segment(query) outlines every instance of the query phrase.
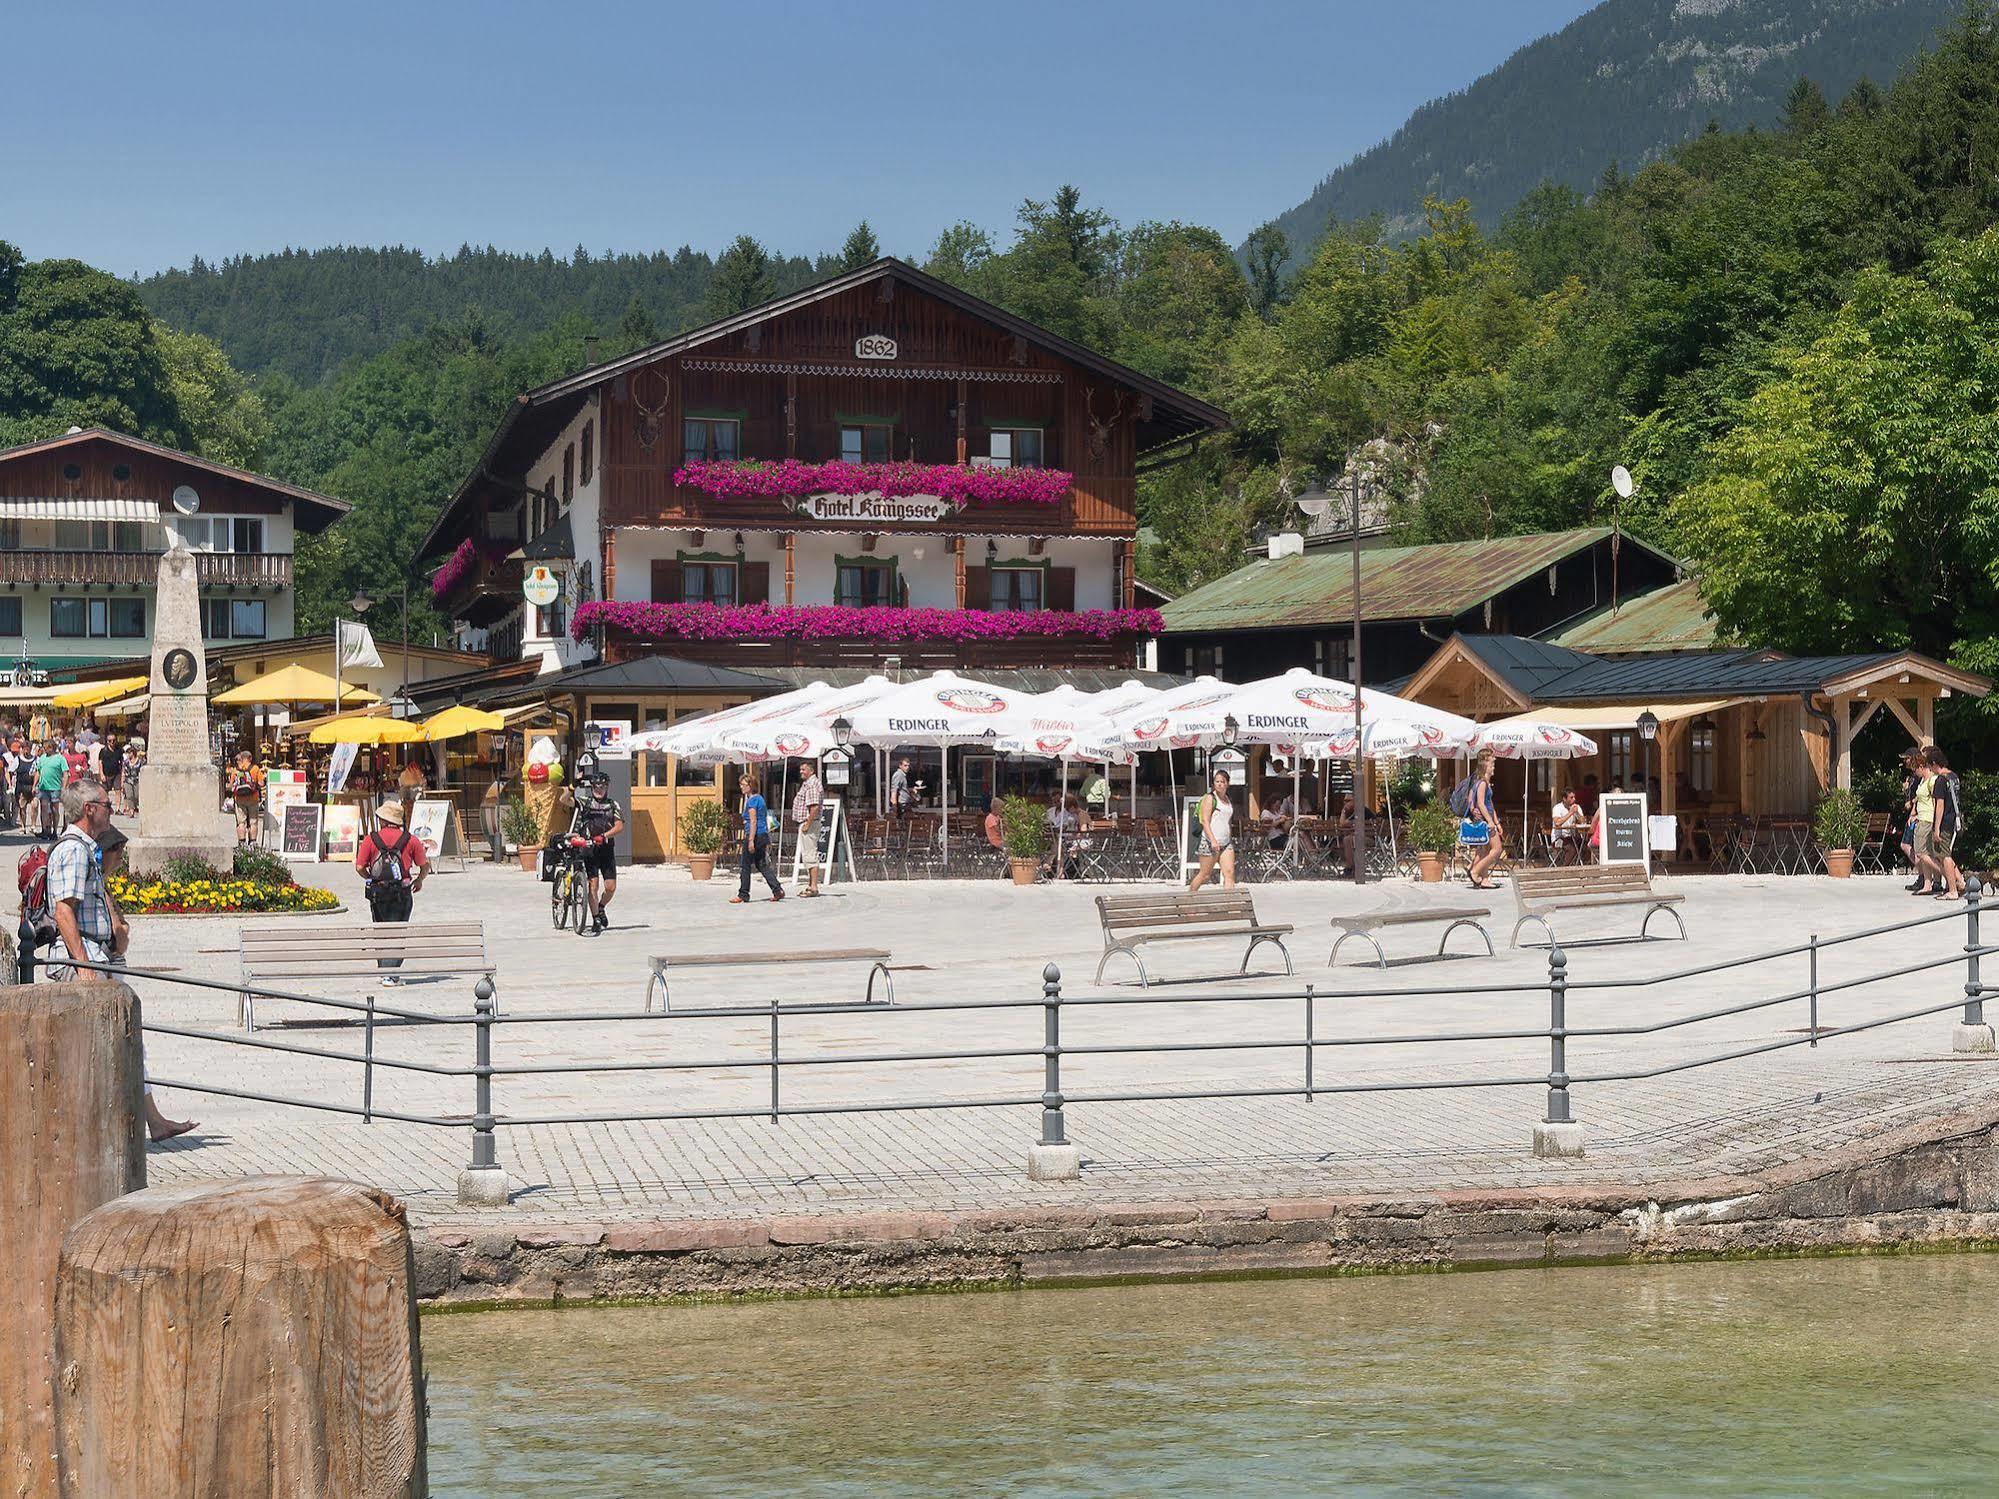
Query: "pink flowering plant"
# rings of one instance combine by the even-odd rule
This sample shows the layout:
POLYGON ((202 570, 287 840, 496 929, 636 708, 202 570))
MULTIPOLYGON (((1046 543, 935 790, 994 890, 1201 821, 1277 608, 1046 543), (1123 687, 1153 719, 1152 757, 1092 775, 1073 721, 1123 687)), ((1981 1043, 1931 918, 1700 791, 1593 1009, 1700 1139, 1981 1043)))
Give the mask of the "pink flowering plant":
POLYGON ((465 538, 432 576, 431 583, 434 599, 441 602, 451 595, 474 571, 482 557, 489 561, 500 561, 510 548, 497 544, 489 544, 483 547, 472 538, 465 538))
POLYGON ((572 636, 581 641, 597 624, 638 637, 725 640, 756 638, 990 641, 1038 637, 1090 637, 1101 639, 1157 634, 1164 628, 1160 613, 1153 609, 1005 612, 966 609, 817 606, 723 605, 696 602, 592 601, 578 606, 572 618, 572 636))
POLYGON ((787 459, 773 462, 704 460, 687 463, 675 471, 674 483, 720 498, 791 498, 810 494, 857 495, 878 493, 886 498, 934 495, 957 505, 1057 505, 1075 482, 1071 473, 1047 468, 999 468, 906 462, 887 463, 813 462, 787 459))

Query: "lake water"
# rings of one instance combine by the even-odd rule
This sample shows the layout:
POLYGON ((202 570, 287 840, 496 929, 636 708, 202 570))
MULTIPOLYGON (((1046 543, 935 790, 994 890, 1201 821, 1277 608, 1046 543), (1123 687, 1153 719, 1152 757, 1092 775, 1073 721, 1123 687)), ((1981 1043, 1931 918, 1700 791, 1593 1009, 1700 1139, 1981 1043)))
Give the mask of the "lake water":
POLYGON ((1999 1255, 1936 1256, 1173 1285, 717 1306, 465 1314, 424 1319, 434 1495, 718 1495, 1469 1494, 1999 1494, 1993 1323, 1999 1255))

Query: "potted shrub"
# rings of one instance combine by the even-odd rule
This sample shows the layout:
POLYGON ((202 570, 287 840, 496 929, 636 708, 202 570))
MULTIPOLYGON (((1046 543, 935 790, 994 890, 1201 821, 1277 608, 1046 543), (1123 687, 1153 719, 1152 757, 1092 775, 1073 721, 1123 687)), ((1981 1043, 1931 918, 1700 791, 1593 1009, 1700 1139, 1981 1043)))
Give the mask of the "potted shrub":
POLYGON ((1819 802, 1814 813, 1814 832, 1830 876, 1842 879, 1850 877, 1856 851, 1867 834, 1867 814, 1860 800, 1849 790, 1833 789, 1819 802))
POLYGON ((1004 851, 1008 857, 1013 880, 1016 885, 1031 885, 1035 881, 1049 847, 1050 829, 1047 819, 1047 809, 1037 802, 1019 796, 1004 796, 997 802, 1004 851))
POLYGON ((501 829, 503 841, 516 846, 522 870, 532 873, 537 871, 541 845, 541 828, 538 820, 528 807, 523 797, 517 795, 506 800, 503 808, 501 829))
POLYGON ((723 847, 732 819, 719 800, 703 799, 689 804, 682 813, 679 824, 681 847, 688 859, 690 872, 695 880, 706 881, 712 876, 716 855, 723 847))
POLYGON ((1444 861, 1458 846, 1459 821, 1446 803, 1433 802, 1411 810, 1407 824, 1407 837, 1416 854, 1421 880, 1427 883, 1439 882, 1443 879, 1444 861))

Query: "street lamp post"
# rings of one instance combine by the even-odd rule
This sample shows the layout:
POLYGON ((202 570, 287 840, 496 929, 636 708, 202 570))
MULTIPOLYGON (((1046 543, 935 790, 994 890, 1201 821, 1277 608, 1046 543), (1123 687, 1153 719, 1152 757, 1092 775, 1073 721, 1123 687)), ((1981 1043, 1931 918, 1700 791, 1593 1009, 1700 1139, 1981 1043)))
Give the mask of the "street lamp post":
POLYGON ((1355 744, 1353 760, 1354 834, 1352 877, 1356 885, 1365 884, 1367 859, 1362 710, 1362 620, 1360 478, 1357 462, 1350 470, 1351 508, 1350 552, 1352 575, 1352 666, 1353 671, 1355 744))
POLYGON ((1660 721, 1654 712, 1648 709, 1640 714, 1637 720, 1637 730, 1645 746, 1643 757, 1643 772, 1639 791, 1649 794, 1651 747, 1657 736, 1660 721))

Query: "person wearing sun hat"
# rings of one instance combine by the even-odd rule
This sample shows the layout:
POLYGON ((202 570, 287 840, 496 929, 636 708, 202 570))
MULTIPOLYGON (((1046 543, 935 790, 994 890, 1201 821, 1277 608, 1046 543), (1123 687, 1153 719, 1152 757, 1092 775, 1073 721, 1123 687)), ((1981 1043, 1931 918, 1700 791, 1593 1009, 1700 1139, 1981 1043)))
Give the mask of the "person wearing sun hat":
MULTIPOLYGON (((420 840, 406 830, 406 801, 390 799, 376 809, 377 828, 359 842, 353 866, 366 882, 365 891, 373 922, 409 922, 415 894, 421 887, 429 871, 427 852, 420 840)), ((379 958, 378 967, 391 970, 401 967, 401 958, 379 958)), ((391 987, 401 982, 392 972, 383 981, 391 987)))

